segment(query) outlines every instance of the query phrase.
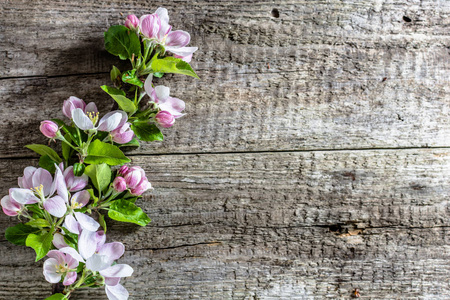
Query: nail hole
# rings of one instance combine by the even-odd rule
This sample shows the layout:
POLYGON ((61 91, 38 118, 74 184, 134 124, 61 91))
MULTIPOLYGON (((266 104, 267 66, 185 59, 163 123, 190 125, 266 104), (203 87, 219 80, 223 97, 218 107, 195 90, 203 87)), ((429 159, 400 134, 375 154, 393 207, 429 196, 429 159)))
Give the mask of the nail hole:
POLYGON ((273 10, 272 8, 271 14, 273 17, 278 18, 279 18, 279 14, 280 16, 278 9, 274 8, 273 10))
POLYGON ((408 16, 403 16, 403 20, 406 22, 408 22, 408 23, 412 21, 411 18, 407 17, 408 16))

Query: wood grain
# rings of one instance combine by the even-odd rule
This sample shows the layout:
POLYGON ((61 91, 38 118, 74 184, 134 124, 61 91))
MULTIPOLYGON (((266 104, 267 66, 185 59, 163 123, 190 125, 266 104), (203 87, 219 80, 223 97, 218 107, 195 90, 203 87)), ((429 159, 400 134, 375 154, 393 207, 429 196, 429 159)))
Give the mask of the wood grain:
MULTIPOLYGON (((104 51, 102 35, 110 25, 121 23, 125 15, 150 13, 160 6, 168 8, 173 27, 191 32, 192 45, 200 47, 192 63, 202 80, 167 75, 158 83, 171 86, 171 93, 187 102, 187 116, 178 120, 173 128, 164 131, 166 138, 163 143, 150 143, 131 153, 133 162, 146 168, 155 191, 140 202, 153 221, 146 229, 109 221, 108 239, 124 242, 128 251, 122 261, 135 267, 135 274, 123 281, 134 299, 348 299, 357 287, 364 299, 450 299, 449 228, 450 135, 449 52, 450 2, 442 0, 404 1, 385 0, 239 1, 184 0, 170 1, 112 0, 100 1, 0 0, 0 190, 3 196, 15 183, 25 166, 38 164, 24 145, 47 142, 38 130, 39 121, 62 116, 62 101, 72 95, 97 103, 104 113, 112 108, 112 100, 98 88, 107 83, 111 65, 127 66, 104 51)), ((40 263, 34 263, 33 250, 9 244, 4 238, 4 229, 18 222, 1 214, 0 222, 0 299, 41 299, 50 294, 50 285, 44 280, 40 263)), ((102 289, 78 292, 73 299, 107 299, 102 289)))

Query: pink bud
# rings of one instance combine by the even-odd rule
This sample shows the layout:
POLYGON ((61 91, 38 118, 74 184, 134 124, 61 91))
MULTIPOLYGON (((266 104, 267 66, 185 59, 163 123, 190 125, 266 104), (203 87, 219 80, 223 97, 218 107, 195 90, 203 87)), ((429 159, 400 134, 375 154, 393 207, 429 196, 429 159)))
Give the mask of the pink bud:
POLYGON ((156 114, 155 119, 158 123, 160 125, 165 128, 169 128, 170 127, 174 124, 175 120, 174 116, 170 113, 166 111, 161 111, 156 114))
POLYGON ((129 169, 127 173, 124 177, 125 181, 126 181, 127 187, 131 189, 136 187, 141 181, 145 176, 145 172, 141 167, 135 166, 130 168, 129 169))
POLYGON ((113 186, 114 190, 118 192, 122 192, 126 190, 127 189, 127 185, 125 180, 124 178, 119 176, 120 177, 116 177, 113 182, 113 186))
POLYGON ((140 196, 146 191, 152 188, 151 184, 145 176, 138 185, 130 190, 131 194, 135 196, 140 196))
POLYGON ((122 175, 126 175, 126 173, 127 173, 129 169, 126 165, 122 165, 124 166, 121 166, 118 172, 118 174, 122 175))
POLYGON ((73 96, 70 97, 70 98, 64 101, 63 106, 63 114, 67 117, 71 119, 72 117, 72 111, 77 108, 79 108, 83 110, 84 111, 86 107, 86 104, 83 100, 73 96))
POLYGON ((139 19, 134 15, 128 15, 125 21, 125 26, 128 28, 133 30, 137 28, 139 23, 139 19))
POLYGON ((57 124, 51 121, 47 120, 43 121, 42 121, 40 126, 40 130, 46 137, 50 138, 54 138, 56 137, 58 132, 59 132, 59 129, 57 124))
POLYGON ((125 124, 110 132, 113 141, 119 144, 124 144, 129 142, 133 139, 134 135, 134 133, 132 129, 131 131, 130 124, 131 123, 125 123, 125 124))

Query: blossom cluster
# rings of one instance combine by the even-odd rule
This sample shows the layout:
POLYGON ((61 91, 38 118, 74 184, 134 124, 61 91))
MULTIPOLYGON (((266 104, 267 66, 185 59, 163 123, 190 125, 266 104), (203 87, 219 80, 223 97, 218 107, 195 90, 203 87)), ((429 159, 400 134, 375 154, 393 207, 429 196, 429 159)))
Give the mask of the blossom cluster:
POLYGON ((132 68, 122 72, 114 66, 111 72, 112 85, 100 87, 115 100, 119 108, 101 116, 96 104, 71 96, 62 104, 62 113, 68 120, 53 119, 40 122, 40 132, 51 141, 61 141, 61 155, 47 145, 35 144, 25 146, 40 155, 39 167, 29 166, 24 169, 23 176, 18 178, 18 186, 10 188, 9 193, 0 200, 3 212, 9 216, 16 216, 23 222, 6 230, 6 239, 14 244, 28 246, 35 250, 37 261, 47 256, 43 266, 44 277, 49 283, 62 285, 61 291, 46 299, 68 299, 76 289, 104 287, 109 300, 127 300, 129 292, 120 284, 121 278, 131 276, 134 270, 130 265, 115 262, 124 255, 125 247, 121 242, 106 242, 107 223, 105 217, 116 221, 133 223, 145 227, 151 220, 135 202, 153 187, 142 167, 126 165, 132 161, 122 152, 131 147, 139 147, 139 141, 163 141, 161 129, 173 126, 176 119, 184 115, 185 102, 169 95, 171 89, 162 85, 154 85, 155 81, 166 73, 182 74, 198 78, 189 64, 197 47, 188 47, 190 34, 180 30, 171 31, 167 9, 158 8, 155 13, 141 16, 129 15, 124 25, 112 25, 105 34, 105 47, 108 52, 121 58, 130 60, 132 68))

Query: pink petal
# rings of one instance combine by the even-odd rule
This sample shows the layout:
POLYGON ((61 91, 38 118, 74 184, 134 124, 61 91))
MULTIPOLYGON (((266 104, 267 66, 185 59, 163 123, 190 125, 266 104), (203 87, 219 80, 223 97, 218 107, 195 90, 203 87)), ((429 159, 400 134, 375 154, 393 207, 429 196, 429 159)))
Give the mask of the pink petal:
POLYGON ((53 258, 49 258, 44 262, 43 269, 43 273, 45 277, 46 280, 51 283, 58 283, 61 279, 61 275, 56 273, 56 266, 58 265, 58 261, 57 260, 53 258))
POLYGON ((54 246, 58 249, 64 248, 65 247, 69 247, 65 241, 63 235, 59 233, 55 233, 53 237, 53 238, 52 242, 54 246))
POLYGON ((122 285, 118 284, 117 285, 111 286, 106 285, 105 288, 106 293, 109 300, 127 300, 129 296, 129 294, 128 292, 122 285))
POLYGON ((95 232, 99 227, 100 226, 98 222, 97 222, 91 217, 87 215, 80 212, 74 212, 75 217, 79 223, 83 230, 86 230, 95 232))
POLYGON ((72 248, 67 246, 58 250, 61 251, 61 252, 69 255, 78 262, 82 262, 84 263, 85 261, 81 256, 76 250, 72 248))
POLYGON ((127 277, 132 275, 133 271, 132 267, 126 264, 117 264, 115 265, 107 268, 103 270, 100 270, 100 274, 103 276, 108 277, 127 277))
POLYGON ((58 250, 52 250, 47 253, 47 256, 56 260, 57 262, 57 264, 64 264, 65 262, 65 257, 63 253, 58 250))
POLYGON ((99 249, 98 254, 107 256, 111 261, 111 263, 119 258, 124 254, 125 248, 123 244, 119 242, 113 242, 111 243, 107 243, 105 244, 99 249))
POLYGON ((50 192, 52 185, 53 179, 49 171, 45 170, 46 169, 38 168, 34 173, 32 177, 32 183, 33 187, 39 187, 42 183, 43 187, 44 196, 48 196, 50 192))
POLYGON ((176 47, 180 48, 186 46, 190 41, 190 35, 188 32, 180 30, 176 30, 178 31, 173 31, 168 34, 166 40, 165 45, 167 46, 176 47))
POLYGON ((192 59, 193 54, 192 54, 185 56, 180 56, 175 54, 173 55, 175 58, 179 58, 183 60, 184 61, 189 63, 192 59))
POLYGON ((96 232, 96 241, 97 243, 96 252, 98 252, 100 248, 104 245, 106 240, 106 236, 103 230, 96 232))
POLYGON ((10 189, 9 190, 9 197, 18 203, 23 204, 33 204, 39 202, 39 200, 34 194, 31 190, 28 189, 12 188, 10 189))
MULTIPOLYGON (((153 91, 152 83, 153 77, 153 75, 151 74, 149 74, 145 81, 144 86, 145 91, 150 98, 153 91)), ((153 99, 152 99, 153 101, 155 100, 153 99)))
POLYGON ((157 38, 161 27, 161 22, 158 16, 159 15, 152 14, 141 17, 140 24, 140 30, 143 35, 148 38, 157 38))
POLYGON ((71 233, 80 234, 80 226, 72 214, 70 214, 65 217, 65 221, 63 226, 71 232, 71 233))
POLYGON ((68 272, 65 277, 63 283, 64 286, 67 286, 72 284, 76 281, 77 277, 77 273, 75 272, 68 272))
POLYGON ((88 203, 90 199, 90 194, 87 190, 83 190, 74 194, 71 198, 71 205, 77 203, 81 205, 76 207, 79 208, 83 207, 88 204, 88 203))
POLYGON ((163 39, 165 35, 169 33, 172 27, 169 24, 169 18, 167 9, 163 8, 158 8, 155 12, 155 14, 159 17, 161 24, 160 31, 159 29, 158 36, 159 40, 161 40, 163 39))
POLYGON ((34 187, 32 181, 32 177, 37 168, 33 167, 29 166, 31 167, 26 167, 24 170, 24 176, 18 178, 22 178, 21 183, 19 181, 19 185, 21 188, 30 189, 34 187))
POLYGON ((96 250, 96 237, 95 239, 96 232, 85 230, 83 230, 79 236, 78 245, 78 249, 81 256, 86 259, 90 258, 95 252, 96 250))
POLYGON ((185 114, 181 113, 185 108, 185 102, 182 100, 177 98, 169 97, 167 100, 162 103, 158 104, 161 110, 166 111, 167 111, 172 114, 175 118, 179 118, 185 114))
POLYGON ((105 131, 109 132, 119 127, 120 124, 124 124, 127 120, 127 115, 125 112, 121 111, 114 111, 109 113, 108 113, 100 120, 99 125, 97 129, 100 131, 105 131))
POLYGON ((68 203, 68 192, 66 183, 62 171, 55 165, 56 166, 55 177, 53 183, 51 187, 50 195, 52 195, 56 190, 58 195, 62 198, 65 203, 68 203))
POLYGON ((67 207, 65 202, 63 198, 59 196, 55 196, 53 197, 48 199, 44 201, 43 205, 45 210, 49 212, 52 215, 59 218, 63 217, 67 210, 67 207))
POLYGON ((16 216, 21 209, 22 209, 22 205, 15 201, 8 195, 7 195, 3 197, 0 202, 3 210, 6 215, 11 216, 16 216))
POLYGON ((113 286, 117 285, 120 281, 121 278, 119 277, 105 277, 105 284, 108 286, 113 286))
POLYGON ((87 186, 88 182, 88 176, 85 174, 81 175, 83 176, 75 177, 70 186, 68 186, 70 192, 74 192, 79 191, 83 189, 87 186))
POLYGON ((84 110, 85 113, 89 113, 96 114, 98 113, 98 110, 95 103, 93 102, 91 102, 87 104, 84 110))

